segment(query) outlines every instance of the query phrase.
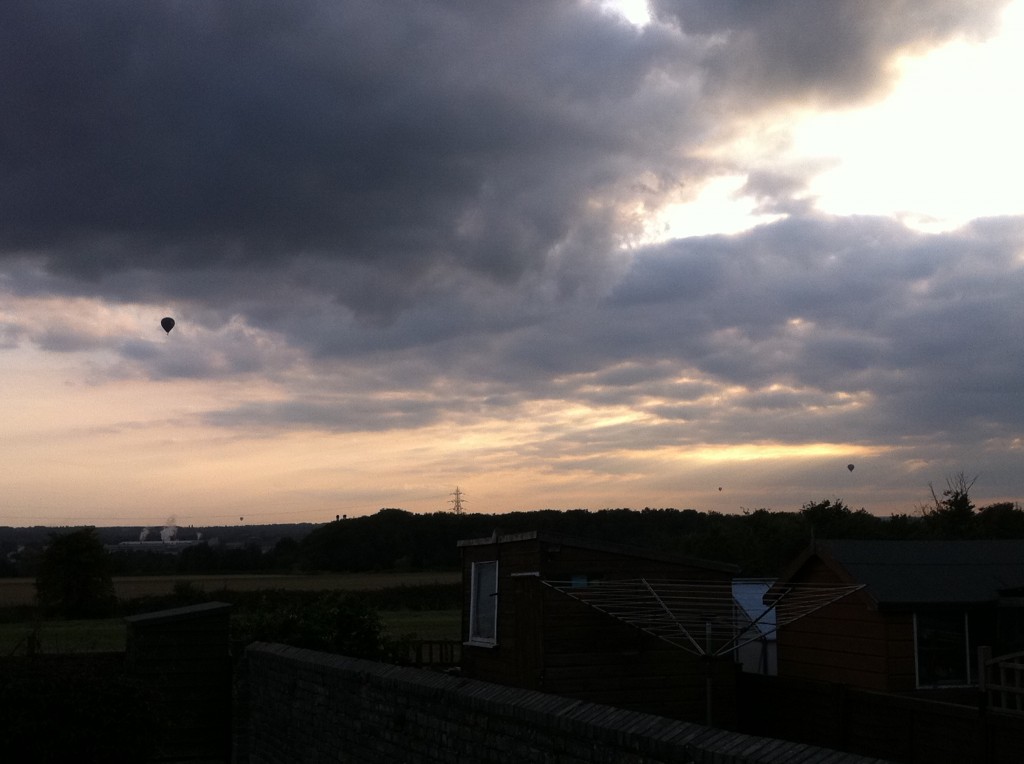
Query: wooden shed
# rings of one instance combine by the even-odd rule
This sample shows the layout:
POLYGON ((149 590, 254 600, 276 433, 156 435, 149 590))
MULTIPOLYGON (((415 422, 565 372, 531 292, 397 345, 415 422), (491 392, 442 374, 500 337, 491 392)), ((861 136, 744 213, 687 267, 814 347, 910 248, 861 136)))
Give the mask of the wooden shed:
POLYGON ((864 585, 862 589, 778 630, 778 676, 826 681, 891 693, 977 685, 977 647, 988 644, 996 655, 1024 649, 1024 600, 1014 595, 1024 583, 1024 541, 843 541, 816 542, 797 559, 780 579, 778 586, 796 583, 839 583, 864 585))
POLYGON ((152 691, 155 705, 167 725, 159 736, 158 747, 161 761, 230 760, 231 742, 232 675, 229 635, 231 604, 217 602, 202 604, 130 616, 125 619, 127 626, 126 664, 134 677, 152 691))
POLYGON ((544 532, 526 532, 457 542, 462 552, 464 593, 462 669, 466 676, 681 719, 706 722, 710 711, 717 726, 729 726, 735 718, 736 663, 731 655, 717 658, 694 655, 645 630, 570 596, 574 587, 594 589, 596 584, 636 579, 715 582, 731 603, 728 586, 737 569, 732 565, 655 552, 623 544, 594 541, 544 532))

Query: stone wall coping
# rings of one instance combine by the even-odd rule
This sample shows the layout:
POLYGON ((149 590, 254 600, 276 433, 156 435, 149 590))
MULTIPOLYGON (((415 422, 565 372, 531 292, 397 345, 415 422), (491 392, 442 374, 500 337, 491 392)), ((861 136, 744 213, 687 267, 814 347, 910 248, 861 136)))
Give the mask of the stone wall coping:
POLYGON ((754 736, 619 708, 415 668, 399 666, 272 643, 256 642, 247 646, 246 655, 290 663, 299 672, 309 670, 338 672, 368 682, 428 698, 444 695, 444 702, 478 712, 553 728, 573 736, 626 749, 664 760, 683 760, 681 756, 696 752, 697 760, 767 764, 786 762, 813 764, 886 764, 885 760, 832 750, 806 744, 754 736))

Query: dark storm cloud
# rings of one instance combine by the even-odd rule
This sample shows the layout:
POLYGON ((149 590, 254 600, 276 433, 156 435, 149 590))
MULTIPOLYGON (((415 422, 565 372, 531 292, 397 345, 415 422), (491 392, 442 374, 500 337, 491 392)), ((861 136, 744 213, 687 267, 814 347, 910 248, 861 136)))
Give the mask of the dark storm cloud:
MULTIPOLYGON (((330 281, 310 283, 363 315, 389 317, 421 298, 432 279, 459 267, 509 285, 536 271, 561 295, 599 279, 625 225, 616 203, 657 204, 661 194, 705 172, 690 152, 744 113, 755 88, 761 101, 829 92, 836 98, 854 97, 884 77, 886 60, 901 49, 988 27, 997 3, 861 3, 661 3, 662 16, 680 19, 684 37, 656 25, 639 32, 590 6, 564 2, 264 0, 230 4, 104 0, 86 5, 68 0, 42 4, 26 1, 0 3, 0 106, 5 114, 0 159, 3 254, 42 256, 51 271, 89 282, 96 293, 137 300, 147 272, 265 269, 271 278, 300 281, 310 262, 333 263, 330 281), (133 273, 116 288, 110 275, 133 273)), ((164 282, 172 296, 189 297, 200 280, 164 282)), ((228 280, 218 284, 225 302, 239 289, 228 280)))
MULTIPOLYGON (((42 254, 53 271, 93 280, 124 270, 267 266, 299 256, 353 262, 371 282, 371 298, 408 300, 397 282, 414 284, 434 267, 456 265, 508 282, 552 259, 570 261, 608 247, 616 217, 611 209, 587 211, 591 201, 613 201, 638 170, 675 171, 665 155, 652 168, 653 153, 672 147, 691 121, 681 85, 651 98, 644 90, 644 77, 679 58, 669 36, 655 31, 643 35, 571 3, 491 3, 276 0, 223 4, 107 1, 92 4, 12 2, 0 5, 0 41, 5 51, 0 98, 5 117, 0 200, 6 219, 0 239, 7 253, 42 254)), ((351 290, 339 281, 335 296, 371 313, 366 290, 351 290)))

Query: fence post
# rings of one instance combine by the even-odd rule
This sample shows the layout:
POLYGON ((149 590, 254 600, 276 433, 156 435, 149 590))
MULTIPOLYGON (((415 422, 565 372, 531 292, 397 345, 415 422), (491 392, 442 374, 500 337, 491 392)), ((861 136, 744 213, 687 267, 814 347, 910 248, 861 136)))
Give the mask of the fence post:
POLYGON ((978 706, 978 718, 977 733, 979 737, 977 744, 980 762, 990 762, 990 737, 989 730, 990 718, 987 712, 989 707, 988 696, 988 677, 989 665, 992 655, 992 648, 988 646, 979 646, 977 652, 978 706))
POLYGON ((988 665, 992 656, 992 648, 989 646, 979 646, 977 650, 977 672, 979 696, 979 707, 983 709, 988 706, 987 697, 988 671, 988 665))

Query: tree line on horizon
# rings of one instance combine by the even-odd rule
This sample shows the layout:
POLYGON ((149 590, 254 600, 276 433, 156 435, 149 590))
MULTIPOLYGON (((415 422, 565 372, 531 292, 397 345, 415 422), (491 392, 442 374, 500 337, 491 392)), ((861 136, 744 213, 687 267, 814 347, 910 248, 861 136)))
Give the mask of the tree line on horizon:
MULTIPOLYGON (((541 510, 493 514, 441 512, 419 514, 396 508, 384 508, 372 515, 338 519, 325 525, 302 527, 302 535, 280 537, 271 545, 261 538, 241 547, 199 543, 175 555, 138 551, 114 552, 109 554, 111 575, 326 571, 337 572, 457 569, 460 563, 457 541, 511 533, 543 531, 618 543, 738 565, 743 576, 775 576, 815 539, 997 539, 1024 538, 1024 510, 1017 502, 1001 502, 977 508, 969 495, 976 479, 960 473, 949 478, 941 492, 930 486, 932 500, 914 513, 878 517, 862 509, 853 510, 840 498, 808 502, 797 511, 778 511, 762 508, 730 514, 676 508, 541 510)), ((9 561, 0 566, 0 575, 36 575, 42 548, 21 564, 9 561)))
POLYGON ((960 473, 947 479, 944 490, 931 489, 931 502, 918 508, 917 513, 877 517, 863 509, 853 510, 838 498, 806 503, 798 511, 748 510, 733 514, 669 508, 655 509, 543 510, 492 515, 444 512, 417 515, 400 509, 382 509, 374 515, 338 521, 314 529, 299 545, 297 563, 304 570, 355 571, 390 569, 457 568, 460 563, 457 541, 527 531, 547 531, 735 564, 744 576, 775 576, 815 539, 886 539, 895 540, 1024 538, 1024 511, 1018 502, 1003 502, 977 508, 969 495, 975 481, 960 473))

